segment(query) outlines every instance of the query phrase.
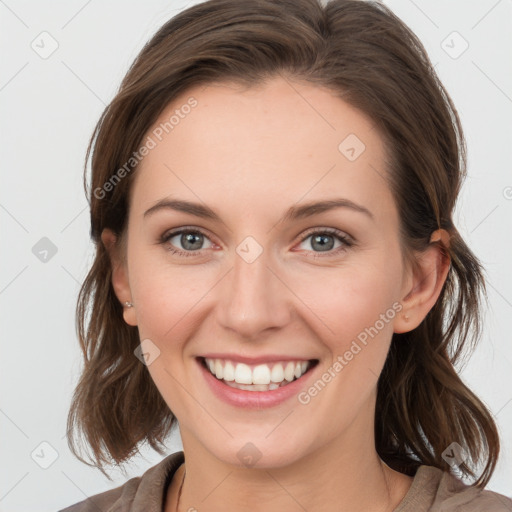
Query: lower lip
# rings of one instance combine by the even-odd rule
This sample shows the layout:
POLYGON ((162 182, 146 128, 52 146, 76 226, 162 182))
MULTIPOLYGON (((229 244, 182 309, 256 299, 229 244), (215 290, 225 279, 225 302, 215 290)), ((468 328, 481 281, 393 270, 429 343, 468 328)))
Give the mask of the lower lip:
POLYGON ((204 367, 201 359, 198 359, 198 364, 203 375, 214 394, 220 399, 228 404, 243 408, 260 409, 275 406, 286 401, 300 392, 318 364, 308 370, 301 378, 297 379, 286 385, 274 390, 264 391, 250 391, 234 388, 229 386, 211 374, 211 372, 204 367))

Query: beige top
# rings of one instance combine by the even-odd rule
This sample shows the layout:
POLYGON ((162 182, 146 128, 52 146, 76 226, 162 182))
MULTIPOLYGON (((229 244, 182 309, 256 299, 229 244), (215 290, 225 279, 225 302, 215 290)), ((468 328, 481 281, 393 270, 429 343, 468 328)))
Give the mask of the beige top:
MULTIPOLYGON (((467 486, 452 475, 434 467, 422 465, 418 468, 409 491, 394 512, 512 512, 512 499, 494 492, 467 486)), ((158 464, 150 468, 140 477, 134 477, 122 485, 114 489, 100 493, 64 509, 58 512, 164 512, 164 500, 169 485, 175 472, 184 461, 184 452, 180 451, 166 457, 158 464)))

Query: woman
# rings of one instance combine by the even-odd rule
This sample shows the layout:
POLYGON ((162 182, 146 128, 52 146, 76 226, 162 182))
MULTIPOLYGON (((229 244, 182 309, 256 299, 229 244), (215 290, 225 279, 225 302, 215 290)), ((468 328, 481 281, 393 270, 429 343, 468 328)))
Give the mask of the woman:
POLYGON ((96 465, 127 460, 144 440, 158 451, 178 421, 184 451, 170 455, 140 477, 64 510, 199 511, 238 510, 335 511, 512 510, 511 499, 484 489, 496 466, 500 440, 491 413, 457 376, 454 365, 479 329, 479 295, 484 286, 480 264, 453 225, 452 214, 465 171, 465 146, 460 121, 419 40, 381 3, 335 0, 324 5, 317 0, 215 0, 193 6, 167 22, 140 53, 99 122, 89 146, 92 168, 90 188, 91 232, 97 256, 82 288, 77 310, 85 367, 74 396, 68 422, 70 447, 80 460, 71 434, 78 427, 91 447, 96 465), (473 477, 473 485, 464 485, 456 476, 473 477))

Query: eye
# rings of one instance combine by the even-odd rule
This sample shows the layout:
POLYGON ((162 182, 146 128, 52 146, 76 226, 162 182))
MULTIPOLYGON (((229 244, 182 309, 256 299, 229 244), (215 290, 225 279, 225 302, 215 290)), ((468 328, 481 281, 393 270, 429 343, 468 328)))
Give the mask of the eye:
MULTIPOLYGON (((180 229, 164 233, 160 239, 160 243, 171 253, 186 257, 200 255, 204 249, 213 248, 213 244, 207 235, 197 228, 192 228, 182 227, 180 229), (204 247, 205 242, 209 244, 204 247)), ((310 245, 311 249, 307 247, 298 247, 312 253, 313 257, 331 256, 339 253, 354 245, 352 239, 342 232, 333 228, 323 228, 309 231, 306 236, 302 238, 301 245, 310 245)))
POLYGON ((161 238, 160 243, 168 245, 166 249, 175 254, 182 256, 194 256, 202 252, 203 249, 212 247, 213 245, 207 236, 201 231, 197 229, 192 229, 182 228, 173 232, 165 233, 161 238), (202 247, 206 240, 211 244, 206 247, 202 247))
MULTIPOLYGON (((327 253, 326 256, 331 256, 339 253, 354 245, 353 241, 349 239, 349 237, 339 230, 332 228, 324 228, 320 230, 310 231, 303 239, 302 237, 301 245, 308 245, 311 247, 313 252, 327 253)), ((321 254, 314 254, 313 257, 325 256, 321 254)), ((309 251, 310 249, 306 247, 300 247, 309 251)))

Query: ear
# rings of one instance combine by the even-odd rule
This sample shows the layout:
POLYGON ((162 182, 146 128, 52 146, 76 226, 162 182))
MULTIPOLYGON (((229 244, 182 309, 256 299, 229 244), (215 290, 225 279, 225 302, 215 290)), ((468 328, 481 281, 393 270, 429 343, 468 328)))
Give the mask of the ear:
POLYGON ((401 302, 403 309, 401 313, 396 319, 394 325, 394 333, 400 333, 409 332, 417 327, 424 319, 435 304, 440 294, 447 277, 451 264, 448 251, 450 235, 444 228, 432 232, 430 243, 426 250, 417 255, 416 263, 403 289, 404 296, 401 302))
POLYGON ((112 230, 106 228, 102 231, 101 238, 102 242, 106 249, 110 258, 112 269, 112 285, 115 293, 118 299, 121 303, 123 307, 123 317, 126 323, 132 326, 137 326, 137 321, 134 307, 127 307, 124 302, 133 302, 129 283, 127 267, 125 259, 121 253, 122 252, 117 237, 112 230))

